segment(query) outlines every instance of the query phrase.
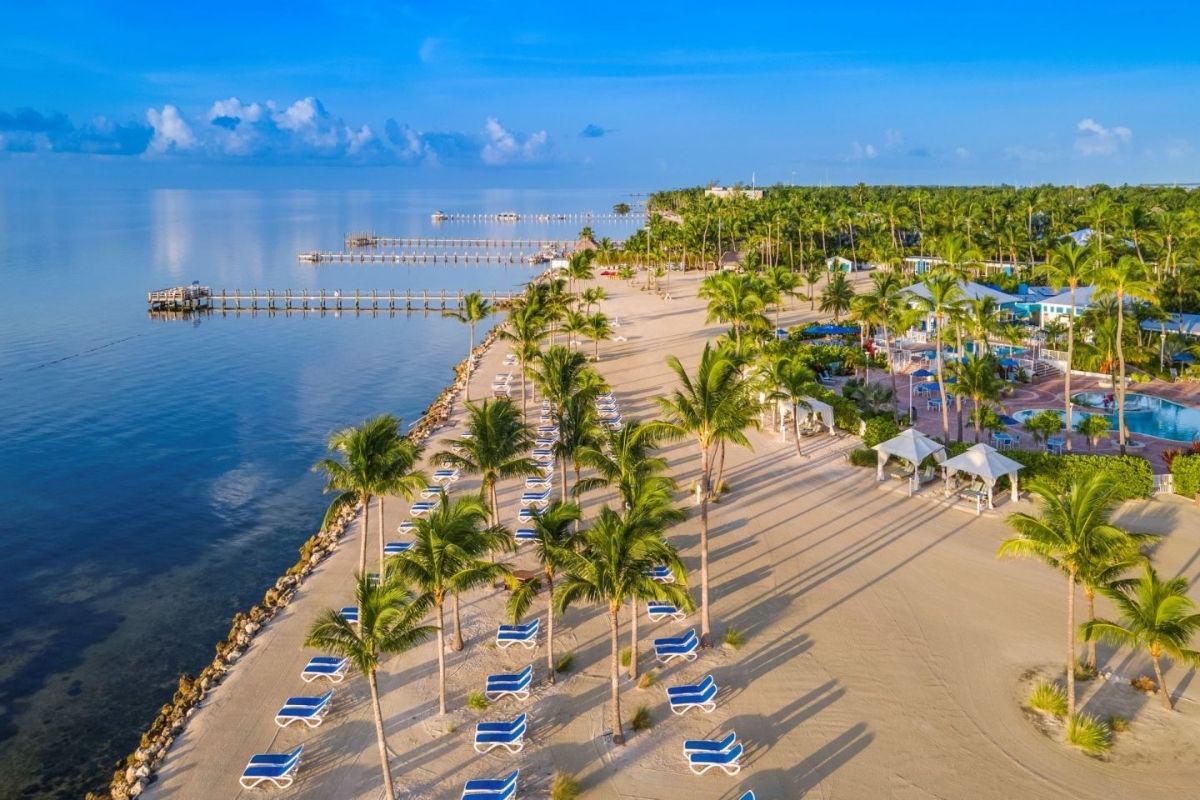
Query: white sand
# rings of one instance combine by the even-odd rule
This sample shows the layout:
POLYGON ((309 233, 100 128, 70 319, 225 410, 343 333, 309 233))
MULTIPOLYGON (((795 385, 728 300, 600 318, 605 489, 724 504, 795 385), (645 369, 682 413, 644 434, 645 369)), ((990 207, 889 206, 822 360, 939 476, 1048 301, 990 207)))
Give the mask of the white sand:
MULTIPOLYGON (((725 473, 732 492, 711 510, 715 631, 734 624, 748 635, 741 650, 718 649, 659 675, 669 685, 713 674, 721 688, 716 712, 671 716, 660 685, 641 691, 626 682, 622 699, 626 717, 641 703, 649 704, 656 724, 618 750, 606 743, 608 625, 589 608, 574 609, 556 627, 556 652, 575 652, 575 671, 552 688, 545 685, 544 649, 497 651, 489 642, 502 616, 503 595, 488 590, 464 599, 465 652, 448 655, 450 716, 437 718, 434 643, 385 663, 381 686, 398 793, 409 798, 457 798, 467 777, 497 777, 521 767, 520 797, 543 797, 555 768, 577 774, 588 798, 734 798, 753 787, 761 798, 1179 798, 1193 795, 1199 782, 1200 715, 1190 672, 1172 667, 1170 685, 1185 684, 1176 716, 1116 682, 1099 688, 1133 720, 1106 763, 1089 759, 1044 736, 1019 707, 1021 675, 1055 665, 1061 656, 1065 597, 1061 579, 1039 563, 996 561, 996 545, 1007 532, 1000 513, 982 516, 875 486, 872 471, 847 467, 843 454, 857 439, 807 439, 809 459, 768 433, 754 433, 754 452, 730 449, 725 473), (741 776, 691 776, 679 751, 682 739, 736 730, 748 749, 741 776), (484 675, 532 663, 539 688, 527 702, 503 701, 481 715, 464 708, 467 691, 482 689, 484 675), (470 744, 475 720, 508 718, 520 709, 530 712, 530 743, 522 754, 475 755, 470 744)), ((284 696, 325 690, 297 677, 311 652, 300 647, 307 627, 319 610, 351 602, 357 526, 192 718, 145 796, 157 799, 281 795, 306 798, 378 798, 383 793, 365 684, 356 678, 337 687, 334 710, 320 729, 277 729, 272 717, 284 696), (285 750, 302 741, 306 747, 298 780, 289 791, 239 789, 237 777, 251 753, 285 750)), ((601 281, 610 295, 604 310, 620 318, 627 342, 602 344, 600 368, 613 386, 626 416, 654 416, 654 398, 673 382, 664 359, 674 353, 690 366, 719 326, 705 325, 703 306, 694 296, 697 277, 672 275, 669 302, 616 281, 601 281)), ((1167 534, 1154 558, 1161 572, 1196 577, 1200 513, 1190 503, 1169 499, 1128 505, 1121 519, 1132 528, 1167 534)), ((1101 665, 1128 677, 1147 670, 1142 656, 1101 648, 1101 665)), ((698 568, 697 522, 691 518, 670 533, 691 570, 698 568)), ((681 442, 666 451, 684 487, 698 474, 693 447, 681 442)), ((645 624, 641 625, 642 670, 651 666, 649 639, 695 622, 645 624)), ((498 345, 475 374, 474 396, 485 394, 504 354, 498 345)), ((501 486, 505 522, 515 522, 519 485, 501 486)), ((387 530, 406 517, 407 503, 388 502, 387 530)), ((786 325, 811 316, 804 301, 783 317, 786 325)), ((1098 687, 1085 686, 1085 711, 1098 687)), ((464 478, 457 490, 474 490, 478 484, 464 478)), ((516 566, 531 567, 529 556, 517 556, 516 566)))

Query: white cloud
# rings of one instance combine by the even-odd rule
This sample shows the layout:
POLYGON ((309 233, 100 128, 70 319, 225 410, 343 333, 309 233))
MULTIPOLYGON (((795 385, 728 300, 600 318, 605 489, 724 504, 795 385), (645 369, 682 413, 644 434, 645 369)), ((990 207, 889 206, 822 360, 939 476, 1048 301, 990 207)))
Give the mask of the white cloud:
POLYGON ((421 43, 418 49, 418 58, 423 63, 431 63, 435 58, 438 50, 442 44, 442 40, 434 37, 427 37, 421 43))
POLYGON ((864 145, 856 141, 852 143, 851 150, 851 160, 859 160, 872 159, 876 158, 879 152, 875 145, 868 143, 864 145))
POLYGON ((884 131, 884 149, 889 150, 893 150, 898 148, 904 143, 904 137, 902 132, 896 129, 888 129, 884 131))
POLYGON ((1084 157, 1097 156, 1105 156, 1114 154, 1122 147, 1132 141, 1132 131, 1128 127, 1118 126, 1107 128, 1091 118, 1085 118, 1078 123, 1075 144, 1075 151, 1084 157))
POLYGON ((1167 140, 1164 148, 1164 152, 1167 158, 1173 160, 1181 159, 1191 154, 1192 150, 1190 142, 1184 139, 1176 138, 1172 137, 1167 140))
POLYGON ((954 154, 958 159, 965 160, 970 158, 971 154, 970 150, 963 146, 959 146, 954 149, 954 154))
POLYGON ((148 146, 149 152, 164 153, 170 151, 182 151, 191 149, 196 144, 196 138, 188 124, 183 119, 177 107, 169 104, 163 107, 161 111, 152 108, 146 111, 146 120, 153 130, 153 135, 148 146))
POLYGON ((480 152, 483 162, 492 165, 501 165, 521 161, 533 161, 541 157, 548 143, 548 134, 543 130, 529 135, 522 143, 516 135, 509 131, 494 117, 488 117, 483 130, 484 144, 480 152))

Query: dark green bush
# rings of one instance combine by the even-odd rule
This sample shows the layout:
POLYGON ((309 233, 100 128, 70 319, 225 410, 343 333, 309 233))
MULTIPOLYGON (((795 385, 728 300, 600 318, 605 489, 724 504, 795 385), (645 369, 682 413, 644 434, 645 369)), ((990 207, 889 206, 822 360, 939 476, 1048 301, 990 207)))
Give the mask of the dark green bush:
POLYGON ((876 451, 868 448, 856 448, 848 453, 848 460, 851 465, 861 467, 876 467, 877 459, 876 451))
POLYGON ((899 426, 888 416, 878 416, 867 420, 862 442, 868 448, 895 437, 900 433, 899 426))
POLYGON ((1171 461, 1171 473, 1173 477, 1174 492, 1180 496, 1192 498, 1200 493, 1200 455, 1178 455, 1171 461))
POLYGON ((1019 478, 1022 483, 1037 478, 1046 480, 1059 487, 1063 487, 1075 480, 1085 478, 1097 473, 1107 476, 1117 488, 1116 497, 1123 500, 1129 499, 1150 498, 1153 486, 1153 473, 1149 461, 1140 456, 1073 454, 1056 455, 1040 451, 1009 450, 1004 453, 1027 467, 1020 473, 1019 478))

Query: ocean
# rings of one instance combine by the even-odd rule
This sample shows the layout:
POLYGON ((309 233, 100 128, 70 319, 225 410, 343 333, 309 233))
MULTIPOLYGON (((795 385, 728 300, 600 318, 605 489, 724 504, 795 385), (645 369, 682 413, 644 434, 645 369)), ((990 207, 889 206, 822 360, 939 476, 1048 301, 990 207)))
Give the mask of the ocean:
MULTIPOLYGON (((132 750, 183 672, 194 673, 207 664, 234 613, 251 605, 295 559, 298 547, 318 527, 325 504, 321 479, 310 471, 331 431, 386 411, 413 423, 447 383, 469 344, 467 327, 437 314, 215 315, 163 320, 146 314, 146 291, 198 281, 221 289, 517 289, 536 271, 527 265, 321 265, 297 262, 300 250, 340 250, 347 231, 372 230, 381 235, 538 236, 574 240, 583 222, 433 222, 434 209, 473 213, 606 211, 626 198, 619 192, 536 192, 77 190, 49 189, 0 189, 0 476, 0 543, 4 553, 0 597, 0 798, 72 798, 105 787, 117 760, 132 750)), ((593 222, 597 236, 624 237, 639 222, 593 222)))

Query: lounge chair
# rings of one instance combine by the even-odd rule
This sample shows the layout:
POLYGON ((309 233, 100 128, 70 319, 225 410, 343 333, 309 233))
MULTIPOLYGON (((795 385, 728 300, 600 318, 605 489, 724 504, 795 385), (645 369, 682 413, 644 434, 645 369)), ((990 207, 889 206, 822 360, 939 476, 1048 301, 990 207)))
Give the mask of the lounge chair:
POLYGON ((497 700, 506 696, 511 696, 521 700, 529 697, 533 671, 531 665, 524 668, 521 672, 513 674, 494 674, 487 677, 485 687, 485 697, 489 700, 497 700))
POLYGON ((552 447, 539 447, 541 448, 536 448, 532 451, 532 455, 534 458, 543 457, 553 457, 554 453, 552 447))
POLYGON ((516 795, 516 786, 519 775, 519 770, 513 770, 507 777, 498 780, 486 779, 468 780, 465 784, 460 800, 512 800, 516 795))
POLYGON ((353 624, 357 624, 360 618, 358 606, 349 606, 347 607, 343 607, 340 611, 340 615, 349 622, 353 624))
POLYGON ((720 753, 725 752, 732 748, 736 743, 736 733, 731 731, 727 736, 720 740, 685 740, 683 747, 684 754, 704 752, 709 753, 720 753))
POLYGON ((516 753, 522 751, 524 744, 523 737, 527 729, 527 715, 522 713, 509 722, 478 722, 473 745, 476 752, 485 753, 498 747, 503 747, 510 753, 516 753))
POLYGON ((538 427, 536 431, 538 435, 555 436, 559 435, 560 432, 558 426, 553 424, 543 425, 538 427))
POLYGON ((738 800, 757 800, 755 794, 753 790, 747 790, 744 794, 739 797, 738 800))
POLYGON ((672 712, 680 716, 692 708, 699 708, 707 713, 716 709, 715 699, 718 689, 710 674, 699 684, 674 687, 667 687, 667 695, 672 712))
POLYGON ((292 723, 299 721, 311 728, 315 728, 320 726, 328 712, 333 691, 329 690, 325 694, 318 697, 296 697, 288 698, 275 716, 275 722, 280 727, 286 727, 292 723))
POLYGON ((538 537, 534 529, 527 528, 521 528, 516 531, 514 538, 518 544, 536 541, 538 537))
POLYGON ((500 625, 495 640, 498 647, 505 649, 514 644, 520 644, 528 649, 533 649, 537 647, 537 636, 540 629, 539 618, 535 618, 531 621, 521 625, 500 625))
POLYGON ((538 508, 530 507, 521 508, 518 513, 518 522, 523 523, 530 522, 541 513, 538 508))
POLYGON ((548 485, 546 488, 540 491, 528 491, 523 493, 521 500, 521 505, 548 505, 551 489, 548 485))
POLYGON ((248 789, 253 788, 264 782, 269 782, 280 788, 286 788, 293 783, 303 749, 302 744, 287 753, 277 754, 268 753, 252 755, 239 780, 242 787, 248 789))
POLYGON ((740 760, 743 750, 742 744, 738 743, 728 750, 723 752, 693 752, 687 754, 690 769, 694 774, 701 775, 714 767, 722 770, 728 775, 737 775, 741 770, 740 760))
POLYGON ((623 426, 623 420, 615 420, 613 421, 607 421, 602 423, 605 428, 610 431, 615 432, 621 430, 623 426))
POLYGON ((412 548, 413 544, 410 542, 390 542, 385 544, 384 551, 385 556, 397 555, 401 553, 406 552, 412 548))
POLYGON ((659 662, 665 664, 676 658, 680 658, 686 661, 694 661, 697 657, 698 639, 693 628, 685 634, 677 637, 664 637, 653 640, 656 658, 659 662))
POLYGON ((675 578, 668 566, 660 565, 652 568, 647 574, 654 580, 660 583, 670 584, 675 583, 675 578))
POLYGON ((430 500, 426 501, 418 501, 412 504, 410 508, 410 516, 415 517, 420 517, 436 509, 438 505, 437 501, 430 500))
POLYGON ((341 683, 345 678, 349 663, 349 659, 324 656, 318 656, 311 659, 301 673, 301 678, 307 683, 320 678, 326 678, 332 683, 341 683))
POLYGON ((439 497, 444 488, 443 486, 435 482, 428 485, 421 493, 421 498, 426 498, 439 497))
POLYGON ((415 528, 415 524, 410 520, 404 520, 398 525, 397 532, 404 534, 410 533, 415 528))
POLYGON ((552 485, 549 476, 543 475, 542 477, 532 476, 526 478, 525 487, 527 490, 536 489, 542 489, 552 485))
POLYGON ((458 469, 445 468, 434 471, 433 480, 444 484, 456 482, 459 478, 460 474, 458 469))
POLYGON ((668 603, 658 602, 648 602, 646 607, 648 616, 652 622, 661 620, 665 618, 670 618, 676 621, 680 621, 684 619, 686 614, 673 605, 668 603))

